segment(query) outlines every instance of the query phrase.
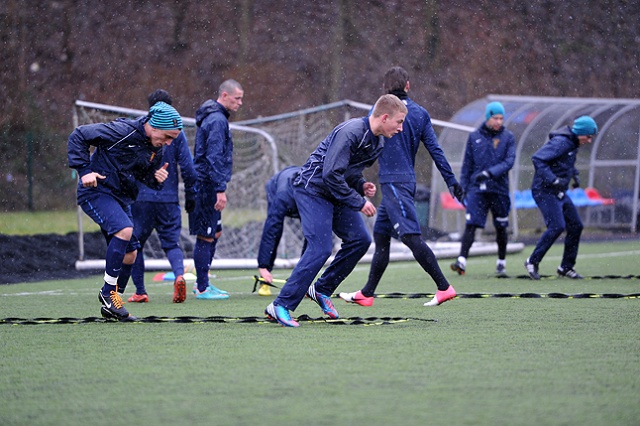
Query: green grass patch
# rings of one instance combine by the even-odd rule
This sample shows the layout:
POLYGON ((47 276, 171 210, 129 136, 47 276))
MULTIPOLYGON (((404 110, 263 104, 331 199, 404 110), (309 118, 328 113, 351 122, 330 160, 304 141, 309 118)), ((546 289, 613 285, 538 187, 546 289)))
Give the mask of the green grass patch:
MULTIPOLYGON (((0 213, 0 234, 11 235, 21 235, 54 234, 65 235, 71 232, 77 232, 79 228, 77 209, 68 211, 16 212, 6 212, 0 213)), ((224 214, 225 226, 230 227, 241 227, 245 224, 252 221, 262 222, 265 218, 265 211, 243 209, 237 210, 227 209, 224 214)), ((97 232, 101 229, 86 214, 82 213, 81 218, 84 232, 97 232)), ((183 211, 183 223, 188 224, 188 215, 183 211)))
MULTIPOLYGON (((13 235, 23 235, 54 234, 65 235, 71 232, 77 232, 79 228, 77 210, 71 210, 67 211, 50 211, 28 212, 6 212, 0 213, 0 234, 13 235)), ((94 223, 89 217, 82 213, 82 224, 84 232, 96 232, 100 230, 99 226, 94 223)))
MULTIPOLYGON (((635 425, 640 417, 638 394, 640 383, 639 298, 535 299, 486 297, 481 299, 459 298, 433 309, 422 306, 428 299, 378 298, 370 309, 334 300, 341 317, 401 317, 437 320, 433 322, 411 321, 386 325, 339 325, 303 322, 298 330, 270 324, 212 323, 180 323, 0 325, 0 425, 96 425, 129 424, 170 425, 339 424, 372 425, 635 425)), ((458 293, 560 293, 631 294, 640 292, 638 278, 573 280, 549 278, 536 282, 516 277, 525 273, 522 263, 533 247, 526 247, 524 252, 508 256, 509 279, 494 279, 495 257, 470 258, 465 276, 458 276, 448 269, 449 260, 440 263, 458 293)), ((50 318, 99 316, 98 292, 101 275, 88 279, 0 286, 0 317, 50 318)), ((153 272, 146 274, 150 303, 125 305, 138 317, 159 316, 260 316, 272 298, 251 294, 253 270, 239 271, 216 271, 215 285, 231 292, 231 298, 223 301, 196 301, 191 293, 184 304, 172 304, 172 282, 152 282, 153 272)), ((577 270, 585 276, 638 275, 639 241, 582 244, 577 270)), ((379 288, 379 293, 432 293, 436 288, 415 262, 391 263, 379 288)), ((345 280, 339 291, 356 291, 366 281, 369 265, 362 264, 345 280)), ((552 275, 560 260, 561 246, 555 245, 541 264, 541 274, 552 275)), ((293 315, 321 316, 319 308, 306 299, 293 315)), ((286 278, 290 271, 277 270, 275 278, 286 278)))

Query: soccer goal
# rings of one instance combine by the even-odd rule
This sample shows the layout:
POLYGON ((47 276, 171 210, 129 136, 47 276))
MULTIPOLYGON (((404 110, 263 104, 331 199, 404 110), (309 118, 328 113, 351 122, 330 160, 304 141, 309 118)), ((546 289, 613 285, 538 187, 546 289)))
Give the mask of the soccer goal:
MULTIPOLYGON (((262 129, 231 124, 234 143, 234 151, 232 179, 227 188, 228 204, 223 215, 224 237, 220 239, 214 264, 216 268, 252 267, 252 262, 256 263, 257 252, 267 207, 265 185, 268 179, 280 169, 278 153, 274 138, 262 129)), ((74 105, 73 116, 74 127, 86 124, 108 122, 120 117, 137 117, 149 113, 146 111, 88 102, 77 100, 74 105)), ((147 268, 152 269, 165 269, 170 267, 154 231, 144 248, 147 268)), ((104 259, 87 259, 85 255, 82 222, 88 219, 78 207, 79 241, 79 259, 76 263, 76 269, 101 269, 104 264, 104 259)), ((188 234, 187 217, 184 212, 181 241, 187 264, 192 256, 195 237, 188 234)), ((287 235, 283 236, 282 257, 301 249, 302 244, 295 241, 302 238, 289 237, 296 234, 287 228, 287 235)), ((195 119, 183 116, 184 131, 193 153, 196 129, 195 119)), ((180 190, 181 204, 184 205, 184 192, 180 190)))
MULTIPOLYGON (((223 213, 223 234, 218 243, 211 269, 257 269, 257 255, 267 210, 265 184, 274 173, 290 165, 301 165, 324 137, 339 123, 353 117, 366 115, 372 105, 347 100, 279 115, 231 123, 234 145, 232 178, 227 189, 228 204, 223 213)), ((74 105, 73 116, 74 126, 111 121, 119 117, 134 117, 146 115, 147 111, 94 103, 77 100, 74 105)), ((299 258, 303 242, 303 237, 299 220, 286 219, 275 268, 292 268, 299 258)), ((170 267, 154 231, 144 247, 145 266, 151 270, 166 270, 170 267)), ((104 259, 85 259, 82 220, 89 220, 78 207, 79 237, 79 259, 76 263, 76 269, 103 269, 104 259)), ((184 213, 181 240, 187 268, 191 265, 195 237, 188 234, 187 217, 184 213)), ((194 118, 183 117, 184 130, 192 151, 195 140, 196 127, 194 118)), ((460 245, 440 244, 432 246, 437 256, 456 256, 460 245)), ((409 260, 414 258, 403 244, 393 244, 391 260, 409 260)), ((433 126, 453 128, 469 132, 469 127, 432 119, 433 126)), ((480 254, 485 250, 495 250, 474 243, 474 254, 480 254)), ((374 218, 367 218, 367 222, 372 230, 374 218)), ((370 261, 370 253, 362 261, 370 261)), ((183 191, 179 191, 183 205, 183 191)), ((340 243, 336 237, 336 251, 340 243)))

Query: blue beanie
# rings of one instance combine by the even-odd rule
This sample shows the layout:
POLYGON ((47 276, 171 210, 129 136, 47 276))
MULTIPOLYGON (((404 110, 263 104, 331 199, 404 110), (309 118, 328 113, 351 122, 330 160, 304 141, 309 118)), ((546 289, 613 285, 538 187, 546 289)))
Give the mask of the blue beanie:
POLYGON ((149 123, 153 128, 161 130, 182 130, 183 126, 182 120, 178 112, 170 105, 164 102, 158 102, 150 108, 149 113, 150 116, 149 123))
POLYGON ((487 120, 494 115, 498 115, 499 114, 504 116, 505 112, 505 110, 503 106, 500 102, 495 101, 490 103, 486 106, 486 109, 485 116, 487 120))
POLYGON ((598 132, 598 128, 596 123, 591 117, 587 116, 581 116, 575 120, 571 129, 574 134, 579 135, 596 135, 598 132))

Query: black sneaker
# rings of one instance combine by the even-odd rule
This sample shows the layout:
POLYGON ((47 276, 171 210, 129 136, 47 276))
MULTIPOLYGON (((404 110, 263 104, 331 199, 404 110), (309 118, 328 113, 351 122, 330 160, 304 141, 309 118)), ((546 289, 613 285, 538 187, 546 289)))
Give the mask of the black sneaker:
POLYGON ((524 263, 524 266, 528 273, 531 279, 536 280, 540 280, 540 276, 538 270, 538 265, 529 262, 529 258, 527 258, 524 263))
POLYGON ((137 318, 129 314, 129 312, 124 308, 122 299, 119 293, 115 291, 111 291, 109 296, 105 297, 100 290, 98 298, 102 305, 101 310, 101 314, 105 319, 121 321, 136 321, 137 318))
POLYGON ((495 273, 496 277, 501 278, 505 278, 507 277, 506 266, 507 265, 501 264, 497 264, 495 273))
POLYGON ((461 262, 457 261, 450 265, 451 270, 458 273, 460 275, 464 275, 466 271, 465 267, 461 262))
POLYGON ((559 276, 561 276, 573 279, 583 279, 584 277, 578 273, 572 268, 565 269, 561 267, 558 267, 557 272, 559 276))

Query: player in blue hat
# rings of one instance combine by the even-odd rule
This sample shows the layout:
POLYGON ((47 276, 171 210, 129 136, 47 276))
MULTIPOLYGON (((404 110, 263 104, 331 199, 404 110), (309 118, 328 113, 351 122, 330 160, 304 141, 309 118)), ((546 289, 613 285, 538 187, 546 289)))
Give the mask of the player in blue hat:
POLYGON ((475 238, 476 229, 485 227, 489 210, 491 211, 498 249, 498 257, 496 267, 496 277, 506 277, 506 252, 508 240, 507 228, 511 204, 509 188, 509 171, 515 166, 516 146, 514 135, 503 126, 505 113, 504 105, 495 101, 487 104, 485 111, 485 120, 479 128, 468 136, 460 177, 460 181, 465 191, 466 224, 461 243, 461 248, 458 259, 450 265, 451 269, 462 276, 466 271, 466 261, 475 238))
POLYGON ((140 246, 133 233, 131 206, 138 194, 138 181, 158 190, 168 177, 167 164, 162 161, 163 146, 168 145, 179 135, 183 127, 181 117, 173 107, 164 102, 158 102, 151 108, 148 115, 132 119, 121 118, 109 123, 92 124, 80 126, 73 131, 68 140, 68 162, 70 167, 76 170, 79 178, 77 193, 77 202, 86 214, 98 224, 107 241, 106 264, 103 286, 98 296, 103 317, 119 321, 136 320, 123 306, 121 295, 131 274, 131 269, 140 246), (92 155, 91 147, 96 147, 92 155))
POLYGON ((550 133, 549 140, 533 155, 532 160, 535 168, 535 172, 532 184, 532 194, 544 218, 547 229, 540 238, 532 254, 526 260, 524 265, 530 277, 535 280, 540 280, 539 264, 556 239, 565 231, 564 250, 560 265, 557 269, 557 275, 574 279, 579 279, 583 278, 574 268, 576 262, 583 225, 576 208, 570 197, 565 194, 572 179, 574 188, 581 186, 575 164, 578 151, 580 146, 591 142, 598 132, 598 127, 595 121, 590 116, 581 116, 574 121, 572 126, 566 126, 550 133))

